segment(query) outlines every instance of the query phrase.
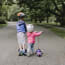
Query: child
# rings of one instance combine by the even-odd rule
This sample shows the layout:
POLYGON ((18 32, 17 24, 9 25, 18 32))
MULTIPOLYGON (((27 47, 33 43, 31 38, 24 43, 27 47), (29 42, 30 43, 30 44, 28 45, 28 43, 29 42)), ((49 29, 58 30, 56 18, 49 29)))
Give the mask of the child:
POLYGON ((38 32, 35 32, 34 30, 34 26, 31 24, 30 23, 27 27, 27 32, 28 30, 27 35, 28 44, 27 55, 30 56, 31 52, 30 52, 31 50, 33 55, 34 54, 34 50, 35 38, 36 36, 40 36, 42 33, 42 31, 38 32))
POLYGON ((19 21, 18 21, 16 26, 17 30, 17 36, 19 48, 19 54, 20 56, 20 52, 24 51, 22 52, 25 53, 25 35, 27 31, 25 22, 24 21, 25 14, 21 12, 17 14, 17 15, 19 19, 19 21))

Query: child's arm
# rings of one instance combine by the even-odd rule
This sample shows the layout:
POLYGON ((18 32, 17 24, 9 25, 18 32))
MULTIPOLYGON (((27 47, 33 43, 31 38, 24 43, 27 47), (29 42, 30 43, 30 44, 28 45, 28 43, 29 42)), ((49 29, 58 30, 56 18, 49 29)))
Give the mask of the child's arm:
POLYGON ((39 36, 44 32, 42 31, 38 32, 35 32, 34 34, 35 36, 39 36))
POLYGON ((24 22, 24 27, 26 32, 27 32, 27 28, 25 23, 24 22))

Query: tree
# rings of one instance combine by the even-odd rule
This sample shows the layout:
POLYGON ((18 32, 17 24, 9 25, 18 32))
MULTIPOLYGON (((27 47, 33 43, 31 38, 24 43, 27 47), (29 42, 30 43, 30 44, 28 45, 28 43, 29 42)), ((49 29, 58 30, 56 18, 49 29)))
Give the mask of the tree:
POLYGON ((49 12, 53 14, 54 16, 55 14, 56 20, 62 25, 60 26, 64 26, 65 24, 65 12, 64 14, 65 10, 65 0, 50 0, 50 2, 53 7, 52 9, 50 5, 50 7, 49 12))
POLYGON ((1 24, 5 23, 6 15, 5 16, 6 12, 6 6, 4 6, 5 0, 0 0, 0 24, 1 24))
POLYGON ((25 7, 26 4, 28 9, 29 7, 29 14, 31 18, 31 20, 35 20, 35 23, 37 23, 37 21, 41 21, 40 22, 43 20, 43 16, 45 15, 42 15, 42 17, 40 12, 44 13, 42 12, 45 12, 40 10, 44 10, 42 8, 42 1, 44 0, 19 0, 18 6, 19 4, 21 8, 22 7, 25 7))

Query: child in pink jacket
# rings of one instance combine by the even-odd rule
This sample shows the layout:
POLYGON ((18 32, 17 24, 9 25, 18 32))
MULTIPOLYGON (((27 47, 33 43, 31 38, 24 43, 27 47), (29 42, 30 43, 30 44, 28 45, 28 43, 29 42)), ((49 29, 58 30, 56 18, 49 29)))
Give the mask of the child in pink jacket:
POLYGON ((35 37, 39 36, 43 33, 41 32, 43 31, 37 32, 34 31, 34 26, 31 24, 29 24, 27 28, 28 32, 27 33, 27 40, 28 44, 27 55, 29 56, 31 54, 31 50, 33 55, 34 53, 34 47, 35 41, 35 37))

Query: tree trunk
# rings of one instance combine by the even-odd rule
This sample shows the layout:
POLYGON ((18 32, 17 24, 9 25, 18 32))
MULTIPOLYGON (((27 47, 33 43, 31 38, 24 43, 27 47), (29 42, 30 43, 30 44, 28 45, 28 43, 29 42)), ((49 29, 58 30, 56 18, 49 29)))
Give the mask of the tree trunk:
POLYGON ((39 22, 42 23, 42 20, 40 18, 39 22))
POLYGON ((42 23, 41 19, 40 22, 41 23, 42 23))
POLYGON ((31 23, 33 21, 32 17, 31 19, 31 23))
POLYGON ((47 23, 49 23, 49 17, 47 15, 47 23))
POLYGON ((35 19, 35 23, 37 23, 37 19, 35 19))
POLYGON ((63 26, 61 27, 65 26, 65 21, 62 20, 60 23, 60 26, 63 26))
POLYGON ((60 26, 65 26, 65 20, 63 16, 62 15, 61 20, 59 17, 60 21, 60 26))

